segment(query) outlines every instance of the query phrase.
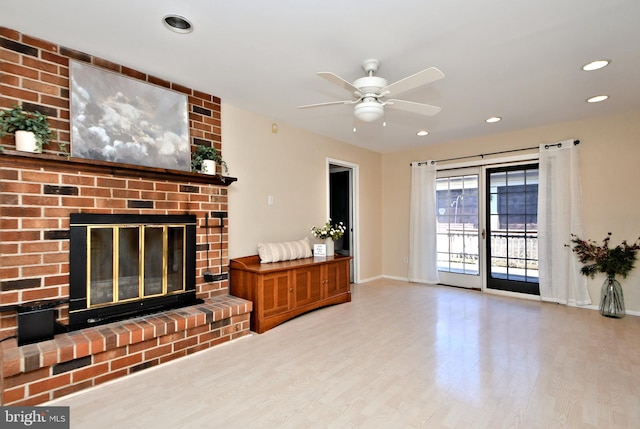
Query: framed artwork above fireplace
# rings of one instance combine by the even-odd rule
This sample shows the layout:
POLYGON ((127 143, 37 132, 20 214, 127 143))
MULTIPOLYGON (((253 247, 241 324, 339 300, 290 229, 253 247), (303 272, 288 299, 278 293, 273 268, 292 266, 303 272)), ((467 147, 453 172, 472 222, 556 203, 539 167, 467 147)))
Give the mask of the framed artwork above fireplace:
POLYGON ((188 101, 186 95, 178 92, 96 67, 79 61, 70 61, 71 137, 71 153, 73 157, 186 171, 190 171, 191 154, 189 136, 188 101))

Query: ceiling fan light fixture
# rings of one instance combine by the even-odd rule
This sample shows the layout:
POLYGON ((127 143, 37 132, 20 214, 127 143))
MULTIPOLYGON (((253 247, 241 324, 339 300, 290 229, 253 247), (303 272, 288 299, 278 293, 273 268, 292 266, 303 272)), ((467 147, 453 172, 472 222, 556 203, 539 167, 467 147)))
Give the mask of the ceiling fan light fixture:
POLYGON ((609 98, 607 95, 598 95, 588 98, 586 101, 589 103, 595 103, 603 101, 609 98))
POLYGON ((606 60, 602 59, 604 60, 596 60, 586 64, 582 67, 583 72, 584 71, 592 71, 600 69, 604 67, 605 67, 611 63, 611 60, 606 60))
POLYGON ((166 27, 170 30, 175 32, 184 34, 189 33, 193 31, 193 26, 190 21, 183 17, 175 14, 171 14, 163 17, 163 22, 166 27))
POLYGON ((311 104, 298 106, 298 108, 306 108, 336 105, 353 105, 354 132, 356 132, 355 121, 370 122, 382 120, 382 126, 386 127, 385 110, 385 105, 391 109, 410 112, 422 115, 432 116, 440 112, 441 108, 422 103, 388 97, 397 95, 417 88, 443 78, 444 74, 437 68, 431 67, 399 80, 391 84, 385 79, 375 75, 380 65, 380 61, 376 59, 368 59, 363 62, 362 67, 367 76, 356 79, 353 83, 331 72, 317 72, 318 76, 339 87, 350 92, 352 96, 350 100, 346 100, 311 104))
POLYGON ((421 130, 416 133, 418 137, 419 136, 425 136, 429 134, 429 132, 425 130, 421 130))
POLYGON ((383 117, 384 113, 384 106, 376 100, 370 101, 365 100, 355 105, 354 110, 355 117, 361 121, 366 122, 373 122, 383 117))
POLYGON ((501 121, 502 119, 501 117, 493 116, 495 117, 491 117, 485 120, 486 123, 495 123, 501 121))

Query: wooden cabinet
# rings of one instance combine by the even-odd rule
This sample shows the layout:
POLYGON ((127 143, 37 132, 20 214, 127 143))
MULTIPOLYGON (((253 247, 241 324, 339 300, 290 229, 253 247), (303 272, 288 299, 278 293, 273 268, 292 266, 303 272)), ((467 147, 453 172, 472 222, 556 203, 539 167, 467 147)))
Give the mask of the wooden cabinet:
POLYGON ((325 306, 351 301, 350 286, 350 257, 337 255, 320 260, 309 258, 281 262, 261 264, 258 254, 230 260, 230 294, 253 301, 253 311, 251 317, 251 330, 260 333, 301 314, 325 306))

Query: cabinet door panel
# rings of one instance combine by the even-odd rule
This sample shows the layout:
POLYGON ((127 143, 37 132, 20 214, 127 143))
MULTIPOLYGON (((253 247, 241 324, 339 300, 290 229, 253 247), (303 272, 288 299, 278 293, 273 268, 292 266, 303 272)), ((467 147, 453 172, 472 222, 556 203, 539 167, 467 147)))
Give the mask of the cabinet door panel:
POLYGON ((300 306, 318 301, 322 298, 321 277, 321 266, 315 266, 308 268, 296 269, 294 275, 295 276, 294 295, 294 307, 300 306))
POLYGON ((263 289, 263 315, 266 317, 280 313, 289 309, 290 299, 290 288, 288 272, 283 272, 264 276, 262 285, 263 289))
POLYGON ((326 267, 326 288, 327 298, 344 293, 348 292, 349 286, 349 260, 340 263, 328 264, 326 267))

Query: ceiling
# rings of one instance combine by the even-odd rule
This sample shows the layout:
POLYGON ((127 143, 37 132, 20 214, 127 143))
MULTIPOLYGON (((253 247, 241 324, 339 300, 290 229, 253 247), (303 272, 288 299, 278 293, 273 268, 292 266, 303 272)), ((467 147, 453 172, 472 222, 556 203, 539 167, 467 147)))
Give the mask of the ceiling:
POLYGON ((77 50, 83 51, 220 97, 223 102, 264 116, 277 123, 293 126, 382 153, 553 123, 640 109, 640 0, 546 0, 526 1, 500 0, 398 0, 332 0, 312 1, 276 0, 190 0, 125 0, 95 1, 59 0, 53 2, 0 0, 0 25, 77 50), (380 122, 354 124, 352 106, 340 105, 309 109, 296 109, 300 105, 349 99, 349 93, 314 74, 319 71, 330 71, 349 81, 364 76, 360 63, 370 57, 382 61, 378 75, 392 82, 434 65, 445 73, 445 78, 397 97, 442 107, 441 113, 432 117, 390 110, 386 114, 386 128, 380 122), (168 31, 161 21, 166 14, 182 15, 191 21, 195 30, 187 35, 168 31), (610 66, 589 73, 580 70, 584 64, 597 59, 612 59, 610 66), (602 103, 585 103, 588 97, 604 93, 611 97, 602 103), (504 118, 495 124, 484 123, 491 115, 504 118), (429 130, 428 136, 417 137, 417 130, 429 130))

